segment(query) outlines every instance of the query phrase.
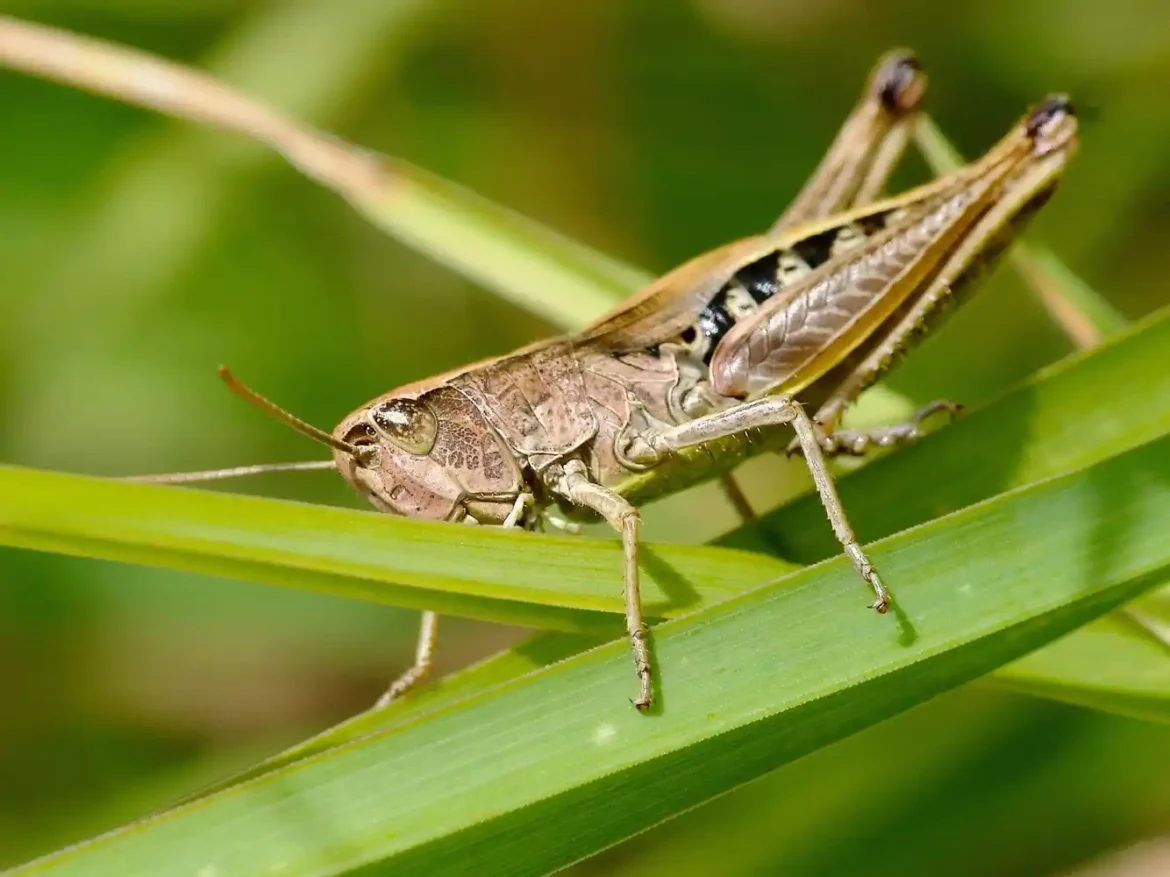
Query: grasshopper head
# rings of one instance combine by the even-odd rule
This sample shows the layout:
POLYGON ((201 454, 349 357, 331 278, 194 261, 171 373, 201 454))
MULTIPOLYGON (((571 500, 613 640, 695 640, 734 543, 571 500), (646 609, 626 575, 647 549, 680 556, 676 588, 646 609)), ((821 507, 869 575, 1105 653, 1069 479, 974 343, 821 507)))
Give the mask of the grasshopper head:
POLYGON ((334 431, 334 458, 338 471, 382 511, 412 518, 497 524, 503 523, 526 488, 519 467, 498 433, 490 427, 469 401, 454 388, 440 387, 422 392, 400 391, 382 396, 351 414, 334 431))

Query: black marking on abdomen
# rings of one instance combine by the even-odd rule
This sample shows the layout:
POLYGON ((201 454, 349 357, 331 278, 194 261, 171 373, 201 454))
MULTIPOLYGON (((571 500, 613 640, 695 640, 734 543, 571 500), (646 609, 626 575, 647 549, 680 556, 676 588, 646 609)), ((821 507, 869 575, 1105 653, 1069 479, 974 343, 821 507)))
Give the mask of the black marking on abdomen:
POLYGON ((825 264, 834 256, 834 250, 860 244, 873 235, 885 229, 900 209, 892 209, 859 216, 851 222, 832 226, 793 243, 787 248, 773 250, 738 270, 733 276, 710 300, 698 318, 697 336, 682 339, 708 365, 715 349, 737 321, 753 310, 750 304, 761 305, 787 285, 798 281, 825 264))
POLYGON ((832 254, 833 247, 840 233, 840 228, 833 227, 797 242, 792 246, 792 250, 807 266, 810 270, 814 270, 827 262, 832 254))
POLYGON ((775 294, 779 287, 778 276, 780 251, 772 251, 763 257, 745 266, 735 273, 734 277, 752 297, 757 304, 765 301, 775 294))
POLYGON ((746 292, 757 305, 766 301, 780 289, 779 272, 780 250, 775 250, 738 270, 730 281, 719 290, 700 315, 697 325, 702 341, 701 355, 704 363, 709 364, 714 351, 722 339, 737 322, 734 312, 743 308, 733 308, 732 297, 746 292))
POLYGON ((892 214, 896 213, 896 211, 885 211, 861 216, 856 221, 865 236, 870 237, 884 230, 892 214))
POLYGON ((697 325, 702 341, 702 359, 705 364, 709 364, 714 351, 719 342, 733 326, 735 322, 728 312, 726 304, 726 289, 720 291, 701 313, 697 325))

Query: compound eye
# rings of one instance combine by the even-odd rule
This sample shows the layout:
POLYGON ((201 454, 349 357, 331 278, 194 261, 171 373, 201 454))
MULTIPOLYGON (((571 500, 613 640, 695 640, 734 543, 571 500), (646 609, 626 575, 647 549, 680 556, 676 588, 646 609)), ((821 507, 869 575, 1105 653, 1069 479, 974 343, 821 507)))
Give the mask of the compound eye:
POLYGON ((428 454, 433 447, 437 437, 438 425, 437 419, 433 413, 424 403, 410 399, 393 399, 381 403, 372 409, 370 417, 372 423, 382 435, 394 444, 407 452, 421 456, 428 454))

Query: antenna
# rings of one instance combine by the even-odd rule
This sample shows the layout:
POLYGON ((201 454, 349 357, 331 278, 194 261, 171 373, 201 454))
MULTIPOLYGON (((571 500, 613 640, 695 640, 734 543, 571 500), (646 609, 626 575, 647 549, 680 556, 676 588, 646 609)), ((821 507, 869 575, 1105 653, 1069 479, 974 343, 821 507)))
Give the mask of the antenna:
POLYGON ((166 484, 177 484, 217 480, 278 472, 324 470, 337 470, 334 461, 311 461, 286 463, 260 464, 204 471, 132 476, 123 477, 119 480, 141 483, 166 484))
POLYGON ((218 370, 220 376, 231 391, 261 410, 309 438, 351 455, 361 466, 366 467, 375 465, 379 455, 377 447, 373 445, 358 445, 343 441, 293 415, 239 381, 226 366, 221 365, 218 370))

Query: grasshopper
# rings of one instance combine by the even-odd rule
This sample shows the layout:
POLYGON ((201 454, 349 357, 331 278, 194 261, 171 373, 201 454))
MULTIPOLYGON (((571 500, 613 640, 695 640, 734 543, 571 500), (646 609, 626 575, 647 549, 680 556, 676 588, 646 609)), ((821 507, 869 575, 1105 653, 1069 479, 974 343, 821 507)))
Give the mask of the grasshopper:
MULTIPOLYGON (((710 478, 726 476, 742 459, 768 450, 803 455, 838 542, 884 614, 891 596, 851 530, 827 467, 828 458, 913 441, 927 415, 958 407, 940 400, 919 411, 909 422, 862 432, 840 429, 841 415, 863 390, 879 378, 987 271, 1051 194, 1077 145, 1074 109, 1064 96, 1051 96, 1036 106, 986 155, 962 169, 893 198, 876 198, 903 150, 925 90, 925 77, 913 56, 900 50, 883 57, 824 159, 788 209, 768 232, 704 253, 670 272, 586 329, 393 390, 356 409, 329 434, 294 417, 240 383, 224 368, 220 373, 235 392, 333 450, 332 466, 383 512, 432 520, 537 529, 554 507, 569 520, 605 520, 622 536, 625 616, 639 687, 633 706, 645 713, 653 703, 652 668, 639 592, 639 505, 710 478)), ((427 675, 436 637, 437 617, 425 612, 415 665, 391 686, 378 705, 396 699, 427 675)), ((263 472, 262 466, 219 473, 263 472)))

